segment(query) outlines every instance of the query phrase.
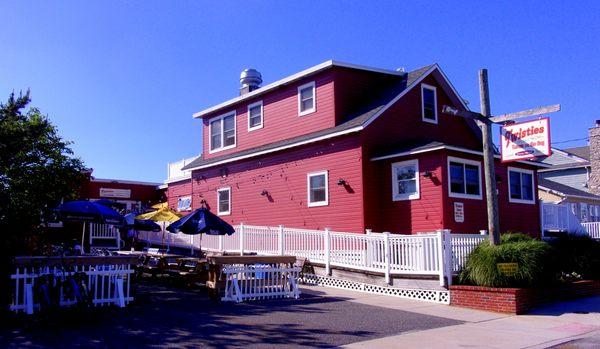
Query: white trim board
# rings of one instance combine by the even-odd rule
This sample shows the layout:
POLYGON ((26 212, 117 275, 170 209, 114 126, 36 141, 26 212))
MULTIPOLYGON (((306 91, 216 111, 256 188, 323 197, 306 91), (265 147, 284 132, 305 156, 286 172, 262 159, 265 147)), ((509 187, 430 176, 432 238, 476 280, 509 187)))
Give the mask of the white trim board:
POLYGON ((279 80, 246 94, 234 98, 209 108, 203 110, 193 114, 193 118, 199 118, 206 115, 239 102, 252 98, 284 85, 288 84, 310 75, 335 66, 340 67, 367 71, 400 76, 404 75, 407 73, 397 71, 377 68, 359 65, 333 60, 329 60, 302 71, 279 80))

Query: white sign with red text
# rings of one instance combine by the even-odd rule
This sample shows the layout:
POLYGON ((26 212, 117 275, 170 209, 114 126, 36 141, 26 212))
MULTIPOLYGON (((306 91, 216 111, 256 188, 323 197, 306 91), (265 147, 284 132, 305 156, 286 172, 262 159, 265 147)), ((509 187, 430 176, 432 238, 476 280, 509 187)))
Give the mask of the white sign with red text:
POLYGON ((120 198, 130 198, 131 196, 131 190, 129 189, 124 189, 104 188, 100 188, 99 196, 101 197, 120 198))
POLYGON ((534 158, 542 156, 547 156, 551 155, 549 118, 542 118, 537 120, 506 125, 501 127, 501 138, 500 136, 502 162, 507 162, 534 158))

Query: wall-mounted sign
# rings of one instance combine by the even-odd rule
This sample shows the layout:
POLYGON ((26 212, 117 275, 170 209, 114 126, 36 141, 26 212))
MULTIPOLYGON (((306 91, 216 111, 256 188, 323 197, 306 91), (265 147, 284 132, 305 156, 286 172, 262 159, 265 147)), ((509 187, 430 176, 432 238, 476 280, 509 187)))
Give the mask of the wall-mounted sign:
POLYGON ((180 197, 178 200, 177 207, 177 211, 190 211, 192 206, 191 205, 191 196, 183 196, 185 197, 180 197))
POLYGON ((518 267, 518 263, 497 263, 497 268, 500 273, 507 276, 513 276, 517 273, 518 267))
POLYGON ((130 198, 131 196, 131 190, 129 189, 125 189, 105 188, 100 188, 99 196, 107 198, 107 197, 114 198, 130 198))
POLYGON ((459 223, 463 223, 464 221, 464 204, 461 202, 455 202, 454 205, 454 218, 455 222, 459 223))
POLYGON ((551 155, 550 140, 549 118, 542 118, 537 120, 506 125, 501 127, 501 135, 500 139, 502 162, 507 162, 519 160, 529 159, 541 156, 547 156, 551 155))

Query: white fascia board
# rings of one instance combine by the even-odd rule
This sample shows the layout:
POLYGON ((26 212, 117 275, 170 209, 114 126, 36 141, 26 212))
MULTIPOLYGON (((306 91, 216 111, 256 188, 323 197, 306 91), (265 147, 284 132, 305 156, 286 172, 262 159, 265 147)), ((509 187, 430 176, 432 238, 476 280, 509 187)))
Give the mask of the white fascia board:
MULTIPOLYGON (((412 155, 429 152, 445 149, 454 151, 476 155, 483 156, 483 152, 454 146, 447 145, 443 145, 426 149, 413 151, 408 151, 402 152, 371 158, 371 161, 375 161, 399 157, 412 155)), ((549 166, 545 164, 526 162, 528 161, 515 161, 518 163, 539 167, 546 167, 549 166)), ((495 158, 500 158, 500 155, 495 155, 495 158)))
POLYGON ((274 82, 251 92, 234 98, 217 105, 193 114, 193 118, 199 118, 208 114, 242 101, 252 98, 281 86, 285 85, 297 80, 326 69, 335 66, 374 72, 400 76, 407 74, 404 72, 400 72, 392 70, 382 69, 337 61, 331 60, 327 61, 292 75, 274 82))
POLYGON ((339 136, 361 131, 363 128, 362 126, 358 126, 353 128, 317 137, 293 143, 275 148, 256 152, 227 159, 206 165, 189 168, 185 169, 191 171, 208 168, 215 166, 237 161, 246 159, 279 151, 291 148, 324 140, 332 138, 339 136))

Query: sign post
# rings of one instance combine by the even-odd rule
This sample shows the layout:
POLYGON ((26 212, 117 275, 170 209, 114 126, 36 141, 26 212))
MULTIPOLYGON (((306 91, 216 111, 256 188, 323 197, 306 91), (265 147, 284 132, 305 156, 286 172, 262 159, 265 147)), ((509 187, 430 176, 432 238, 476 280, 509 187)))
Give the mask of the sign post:
MULTIPOLYGON (((489 237, 491 244, 496 245, 500 244, 500 238, 498 208, 498 201, 495 176, 494 163, 494 147, 491 135, 492 124, 503 124, 511 122, 516 119, 525 117, 545 114, 560 111, 560 104, 535 108, 517 112, 496 116, 491 115, 487 69, 481 69, 479 72, 479 84, 481 108, 481 113, 477 113, 466 110, 459 110, 450 106, 444 105, 442 109, 443 113, 476 120, 482 130, 484 166, 484 173, 486 189, 486 200, 488 219, 488 225, 489 237)), ((525 142, 519 142, 516 149, 519 147, 524 150, 515 151, 523 156, 525 151, 529 154, 527 158, 531 158, 542 155, 550 155, 542 152, 534 151, 525 142)), ((515 143, 516 137, 511 133, 509 137, 511 143, 515 143)), ((549 150, 550 144, 548 137, 546 144, 549 150)), ((549 133, 549 128, 545 125, 545 130, 549 133)), ((525 133, 532 133, 525 130, 525 133)))

